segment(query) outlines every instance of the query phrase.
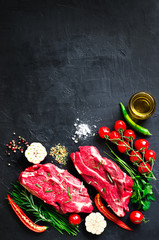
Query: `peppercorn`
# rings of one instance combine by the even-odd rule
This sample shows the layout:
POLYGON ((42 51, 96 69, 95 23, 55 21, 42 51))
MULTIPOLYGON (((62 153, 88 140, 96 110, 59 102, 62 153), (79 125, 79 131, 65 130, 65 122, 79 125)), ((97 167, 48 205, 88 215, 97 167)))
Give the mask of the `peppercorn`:
MULTIPOLYGON (((13 139, 8 143, 6 145, 7 148, 14 153, 18 152, 17 151, 18 149, 20 153, 23 153, 24 152, 24 148, 25 150, 27 146, 28 148, 28 143, 25 138, 23 138, 20 136, 18 136, 18 141, 17 141, 14 139, 13 139)), ((6 151, 6 154, 9 155, 10 155, 10 152, 6 151)))

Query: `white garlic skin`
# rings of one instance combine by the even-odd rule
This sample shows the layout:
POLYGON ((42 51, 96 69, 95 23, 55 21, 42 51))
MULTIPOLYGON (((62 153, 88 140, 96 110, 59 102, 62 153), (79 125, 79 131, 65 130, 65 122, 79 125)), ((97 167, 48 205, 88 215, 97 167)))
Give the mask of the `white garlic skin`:
POLYGON ((42 161, 44 160, 47 155, 47 152, 45 148, 41 143, 37 142, 34 142, 30 144, 30 147, 29 145, 25 152, 25 156, 29 162, 33 163, 34 164, 38 164, 42 161))
POLYGON ((104 218, 102 214, 99 212, 94 212, 90 213, 85 219, 85 222, 86 230, 91 233, 93 234, 100 235, 105 229, 107 225, 107 223, 104 218))

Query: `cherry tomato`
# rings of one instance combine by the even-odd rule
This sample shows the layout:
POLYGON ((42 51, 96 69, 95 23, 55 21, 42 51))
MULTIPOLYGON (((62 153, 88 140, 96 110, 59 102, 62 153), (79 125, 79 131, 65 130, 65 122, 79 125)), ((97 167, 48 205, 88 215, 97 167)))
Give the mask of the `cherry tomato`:
POLYGON ((133 150, 130 154, 130 161, 133 163, 140 163, 142 158, 142 157, 141 153, 134 151, 133 150))
POLYGON ((144 156, 146 161, 151 163, 152 162, 156 160, 156 155, 155 151, 149 149, 149 150, 146 151, 144 156))
POLYGON ((118 140, 121 139, 121 137, 119 133, 115 131, 112 131, 109 136, 110 141, 112 142, 116 141, 116 142, 120 141, 118 140))
POLYGON ((138 171, 142 174, 143 173, 150 173, 151 171, 151 166, 147 163, 142 163, 144 162, 140 163, 138 167, 138 171))
POLYGON ((130 149, 130 147, 129 143, 124 141, 124 142, 119 141, 117 147, 119 152, 124 153, 130 149))
POLYGON ((122 133, 125 131, 127 127, 124 121, 120 120, 117 120, 115 123, 114 128, 117 132, 121 134, 122 133))
POLYGON ((149 146, 149 142, 147 140, 143 139, 139 139, 135 141, 134 145, 137 151, 138 149, 141 153, 142 152, 147 150, 149 146))
POLYGON ((135 224, 139 224, 143 221, 144 217, 142 213, 139 211, 133 211, 132 213, 131 211, 130 217, 130 221, 135 224))
POLYGON ((130 141, 135 139, 136 136, 135 135, 134 131, 130 129, 126 129, 128 130, 125 130, 123 136, 125 140, 126 141, 130 142, 130 141))
POLYGON ((81 223, 81 218, 78 214, 74 213, 75 214, 71 214, 69 217, 69 223, 73 225, 77 225, 81 223))
POLYGON ((103 127, 99 128, 99 131, 98 132, 100 137, 104 139, 106 137, 104 136, 109 137, 110 133, 110 129, 107 127, 103 127))

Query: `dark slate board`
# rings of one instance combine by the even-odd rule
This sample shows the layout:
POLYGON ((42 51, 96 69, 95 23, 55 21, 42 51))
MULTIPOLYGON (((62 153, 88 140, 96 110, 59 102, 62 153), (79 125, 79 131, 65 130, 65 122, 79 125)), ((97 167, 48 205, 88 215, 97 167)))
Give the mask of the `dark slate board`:
MULTIPOLYGON (((14 155, 8 157, 5 153, 5 144, 20 135, 26 138, 29 142, 38 141, 44 144, 48 151, 55 144, 60 143, 66 145, 70 153, 77 150, 79 145, 95 145, 103 156, 106 148, 104 143, 96 136, 91 136, 76 144, 71 140, 75 130, 74 124, 77 118, 82 122, 87 123, 91 126, 96 125, 95 134, 100 126, 106 125, 112 128, 115 121, 123 118, 118 104, 121 100, 127 107, 130 96, 137 91, 148 91, 154 96, 157 102, 157 108, 155 114, 148 120, 142 123, 144 127, 148 128, 153 135, 149 140, 151 148, 159 154, 158 148, 159 134, 159 110, 158 106, 159 98, 159 33, 158 29, 159 17, 159 2, 155 0, 126 1, 122 0, 93 1, 52 1, 6 0, 0 2, 0 126, 1 132, 0 149, 0 188, 1 192, 0 213, 0 230, 4 240, 14 239, 18 240, 33 239, 75 239, 66 234, 62 235, 50 227, 48 231, 40 235, 36 234, 25 228, 16 217, 9 206, 6 197, 7 193, 11 188, 11 183, 16 181, 20 172, 29 165, 25 158, 14 155), (11 163, 10 168, 7 163, 11 163)), ((152 181, 156 201, 151 204, 151 208, 143 214, 151 222, 135 227, 133 232, 129 232, 120 228, 108 220, 108 226, 104 233, 99 237, 88 234, 85 229, 83 220, 80 226, 80 232, 76 239, 101 239, 114 240, 135 239, 156 240, 159 235, 159 189, 158 181, 152 181)), ((75 176, 79 177, 69 158, 66 168, 75 176)), ((159 175, 158 168, 159 164, 157 158, 154 171, 158 179, 159 175)), ((130 225, 128 213, 123 220, 130 225)), ((50 156, 44 162, 51 162, 50 156)), ((130 209, 136 209, 130 203, 130 209)), ((138 139, 142 136, 137 134, 138 139)))

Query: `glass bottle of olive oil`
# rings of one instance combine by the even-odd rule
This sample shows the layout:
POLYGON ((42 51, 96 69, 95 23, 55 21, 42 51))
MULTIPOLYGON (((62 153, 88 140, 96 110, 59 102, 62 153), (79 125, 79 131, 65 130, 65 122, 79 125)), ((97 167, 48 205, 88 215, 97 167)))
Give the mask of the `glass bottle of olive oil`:
POLYGON ((130 98, 128 107, 129 109, 129 111, 132 117, 136 119, 144 120, 150 117, 154 112, 156 108, 156 102, 153 96, 150 94, 146 92, 137 92, 130 98))

